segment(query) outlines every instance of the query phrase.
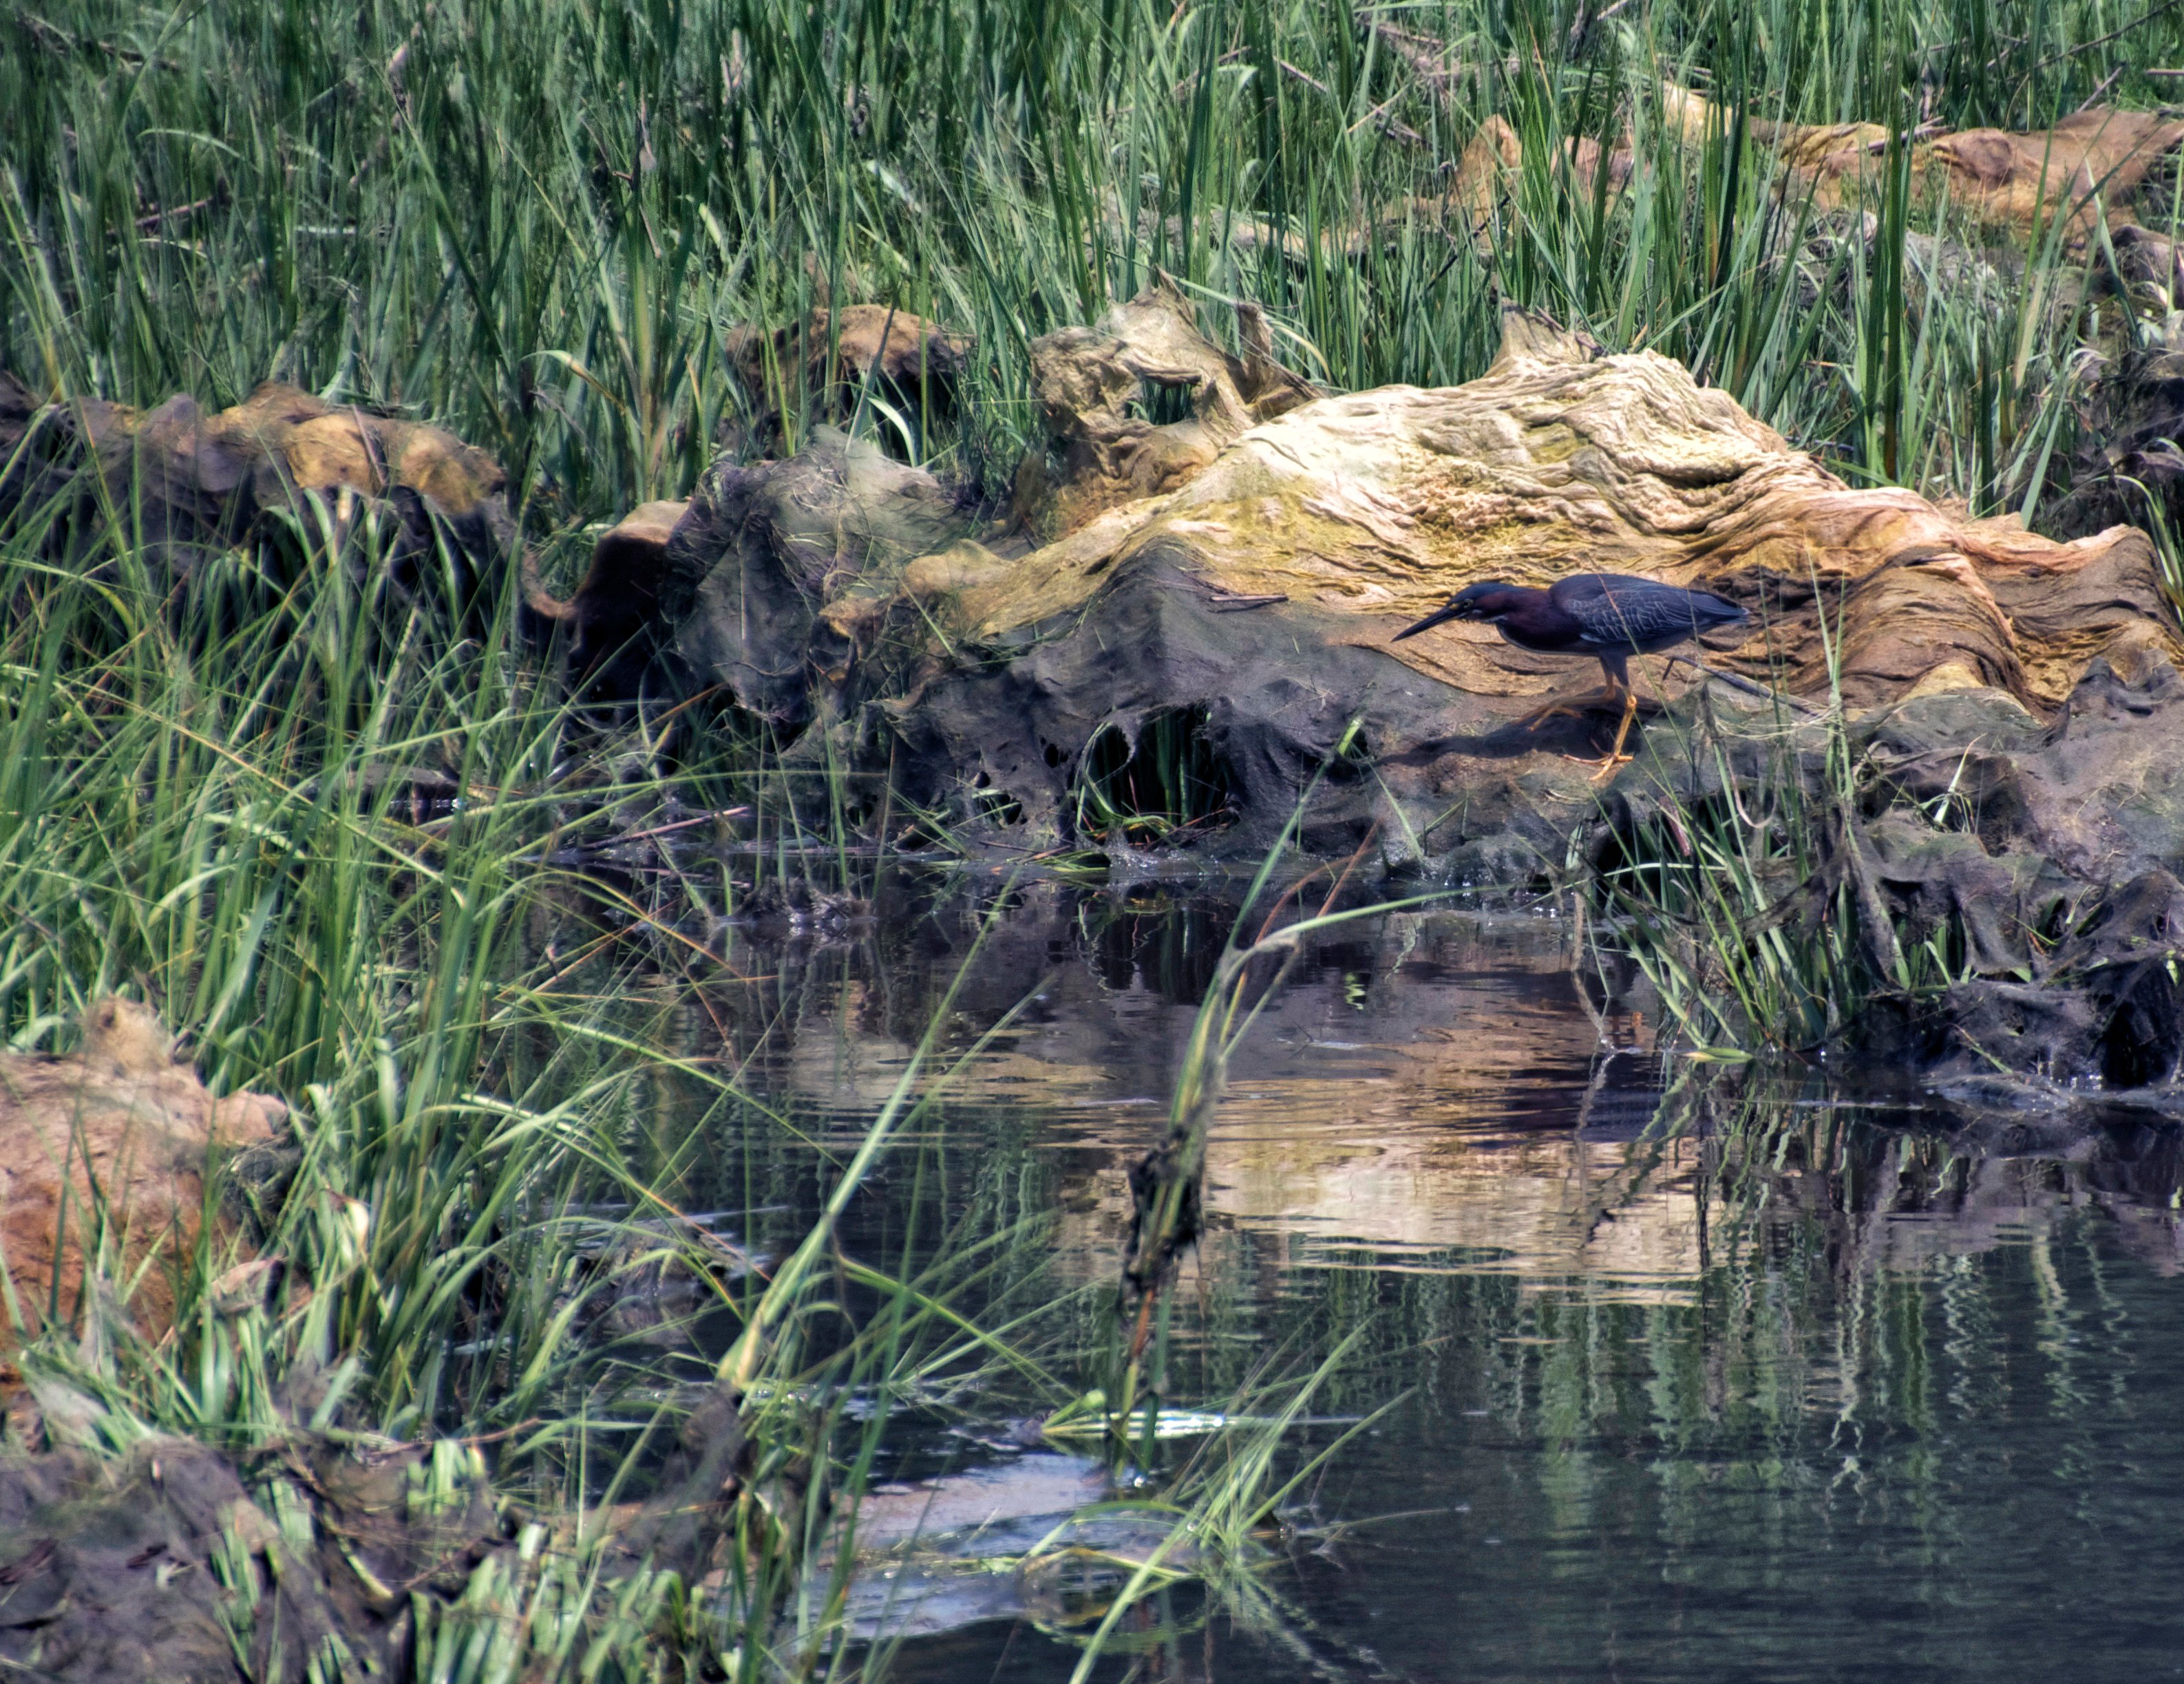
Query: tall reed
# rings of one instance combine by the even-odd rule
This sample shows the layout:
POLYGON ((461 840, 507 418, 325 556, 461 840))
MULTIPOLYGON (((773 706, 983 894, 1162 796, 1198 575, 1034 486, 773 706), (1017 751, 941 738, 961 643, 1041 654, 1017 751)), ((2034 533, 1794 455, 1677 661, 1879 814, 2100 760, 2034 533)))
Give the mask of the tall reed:
MULTIPOLYGON (((701 11, 380 0, 336 19, 308 0, 171 7, 82 0, 0 36, 0 216, 12 257, 0 305, 0 363, 52 389, 153 403, 180 389, 230 402, 268 376, 435 418, 502 454, 539 522, 598 518, 688 488, 727 425, 761 399, 734 378, 737 327, 803 321, 815 303, 872 299, 976 334, 980 352, 957 414, 862 421, 999 494, 1034 428, 1028 344, 1169 271, 1208 302, 1246 296, 1266 305, 1284 353, 1336 387, 1464 380, 1491 358, 1502 296, 1579 322, 1614 349, 1642 343, 1685 358, 1761 416, 1858 473, 2013 506, 2039 496, 2038 461, 2068 427, 2077 266, 2047 228, 2002 253, 2003 293, 1968 292, 1920 242, 1933 214, 1888 198, 1871 238, 1847 239, 1791 193, 1752 133, 1761 119, 2027 126, 2053 121, 2092 97, 2143 106, 2169 89, 2142 73, 2184 55, 2180 14, 2129 0, 1666 3, 1603 19, 1570 6, 1454 0, 1359 9, 1328 0, 901 4, 862 0, 822 9, 752 0, 701 11), (1522 179, 1474 246, 1451 195, 1462 149, 1490 114, 1508 119, 1526 142, 1522 179), (1662 78, 1704 88, 1721 120, 1688 142, 1661 119, 1662 78), (1571 142, 1629 142, 1627 185, 1574 173, 1571 142)), ((843 399, 808 385, 800 363, 772 371, 790 442, 843 399)))

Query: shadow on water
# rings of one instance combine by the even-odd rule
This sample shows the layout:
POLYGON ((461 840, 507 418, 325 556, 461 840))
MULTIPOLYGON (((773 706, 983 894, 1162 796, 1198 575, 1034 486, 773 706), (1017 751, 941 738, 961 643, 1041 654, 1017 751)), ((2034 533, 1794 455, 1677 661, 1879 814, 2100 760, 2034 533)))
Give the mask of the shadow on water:
MULTIPOLYGON (((1659 1056, 1641 992, 1571 972, 1565 932, 1551 917, 1410 909, 1329 932, 1268 1000, 1237 1052, 1207 1153, 1205 1235, 1174 1294, 1172 1403, 1223 1399, 1271 1364, 1308 1370, 1347 1332, 1366 1332, 1313 1400, 1330 1425, 1300 1430, 1298 1453, 1390 1403, 1314 1484, 1243 1603, 1181 1589, 1135 1609, 1097 1670, 1166 1678, 2133 1678, 2184 1672, 2167 1610, 2184 1555, 2170 1511, 2184 1480, 2184 1294, 2177 1209, 2184 1163, 2175 1129, 2127 1115, 2064 1126, 1972 1115, 1877 1071, 1767 1081, 1659 1056)), ((847 1249, 897 1260, 972 1230, 1031 1235, 985 1287, 986 1307, 1072 1301, 1077 1336, 1112 1314, 1130 1165, 1160 1136, 1193 1018, 1235 915, 1228 903, 1162 887, 1098 893, 1050 883, 1021 886, 954 1002, 958 1051, 1000 1025, 851 1214, 847 1249)), ((656 1110, 694 1205, 752 1212, 753 1243, 776 1248, 806 1220, 827 1171, 901 1073, 982 908, 901 885, 825 931, 753 925, 726 935, 738 975, 693 1017, 772 1116, 662 1089, 656 1110)), ((910 1567, 860 1628, 902 1633, 890 1677, 1067 1678, 1080 1654, 1070 1590, 1001 1565, 922 1587, 910 1567)), ((880 1494, 922 1503, 921 1476, 984 1467, 995 1480, 1077 1478, 1000 1392, 948 1401, 955 1424, 891 1445, 880 1494)), ((1045 1353, 1067 1367, 1068 1327, 1045 1353)))

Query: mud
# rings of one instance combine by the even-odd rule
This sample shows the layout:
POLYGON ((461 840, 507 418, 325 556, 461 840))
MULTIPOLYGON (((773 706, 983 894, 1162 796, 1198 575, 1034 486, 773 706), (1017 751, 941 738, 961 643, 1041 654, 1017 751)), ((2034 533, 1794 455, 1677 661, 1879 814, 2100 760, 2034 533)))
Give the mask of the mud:
MULTIPOLYGON (((188 1440, 152 1437, 117 1459, 62 1435, 52 1448, 0 1457, 0 1662, 26 1676, 73 1681, 153 1679, 226 1683, 241 1675, 283 1684, 311 1677, 399 1675, 413 1640, 418 1604, 447 1605, 488 1555, 512 1548, 484 1479, 468 1481, 464 1500, 432 1510, 415 1498, 412 1476, 430 1447, 395 1446, 369 1458, 338 1452, 306 1435, 254 1467, 188 1440)), ((50 1388, 42 1396, 45 1429, 98 1404, 50 1388)))

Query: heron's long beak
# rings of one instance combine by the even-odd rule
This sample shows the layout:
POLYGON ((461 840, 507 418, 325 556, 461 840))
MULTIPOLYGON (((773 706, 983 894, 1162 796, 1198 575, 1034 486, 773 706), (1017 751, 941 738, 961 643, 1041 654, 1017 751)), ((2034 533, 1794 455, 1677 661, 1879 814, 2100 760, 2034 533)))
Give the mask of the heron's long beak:
POLYGON ((1396 634, 1391 641, 1401 641, 1459 616, 1459 605, 1451 603, 1396 634))

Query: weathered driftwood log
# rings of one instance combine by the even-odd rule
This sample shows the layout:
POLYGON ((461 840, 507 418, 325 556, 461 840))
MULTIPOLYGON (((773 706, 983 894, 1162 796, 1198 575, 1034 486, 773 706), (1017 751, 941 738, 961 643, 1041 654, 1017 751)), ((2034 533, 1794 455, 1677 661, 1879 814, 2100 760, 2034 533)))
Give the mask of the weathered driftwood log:
POLYGON ((265 533, 273 519, 301 520, 309 542, 342 544, 375 520, 398 588, 412 589, 441 540, 464 576, 455 585, 463 593, 499 574, 514 536, 501 469, 491 456, 439 429, 331 404, 278 382, 262 386, 243 403, 214 413, 180 395, 147 412, 96 399, 41 399, 12 377, 0 372, 0 518, 51 519, 65 542, 98 542, 120 531, 179 581, 190 577, 209 557, 265 533))
MULTIPOLYGON (((108 996, 86 1010, 81 1048, 64 1058, 0 1054, 0 1237, 12 1300, 34 1332, 55 1317, 66 1326, 83 1310, 86 1290, 101 1292, 147 1334, 163 1331, 174 1310, 171 1271, 185 1261, 205 1211, 203 1179, 209 1152, 268 1142, 287 1113, 281 1100, 248 1092, 215 1099, 186 1063, 177 1063, 172 1039, 150 1008, 108 996)), ((13 1342, 14 1327, 0 1314, 0 1347, 13 1342)))
MULTIPOLYGON (((2184 124, 2161 114, 2098 108, 2072 114, 2048 131, 1920 131, 1908 139, 1913 191, 1930 204, 1944 204, 1978 222, 2024 231, 2064 222, 2073 242, 2090 236, 2103 214, 2118 224, 2131 221, 2127 208, 2154 166, 2184 141, 2184 124)), ((1747 118, 1744 131, 1756 146, 1774 153, 1785 170, 1780 191, 1826 209, 1877 203, 1892 136, 1885 126, 1870 123, 1809 125, 1747 118)), ((1524 165, 1524 144, 1507 119, 1492 114, 1481 123, 1457 163, 1452 202, 1478 227, 1524 165)), ((1734 114, 1691 90, 1663 83, 1661 119, 1669 131, 1693 145, 1730 132, 1734 114)), ((1565 160, 1578 190, 1590 194, 1604 167, 1612 189, 1624 186, 1636 166, 1628 137, 1611 149, 1587 138, 1573 139, 1565 160)))
POLYGON ((770 332, 744 326, 730 332, 726 348, 750 408, 739 425, 744 441, 770 447, 778 441, 783 408, 806 396, 844 409, 870 398, 911 407, 913 421, 921 411, 940 416, 953 413, 974 342, 910 313, 877 304, 857 303, 831 310, 822 306, 802 321, 770 332))
MULTIPOLYGON (((2126 203, 2154 166, 2184 139, 2184 123, 2159 114, 2098 107, 2071 114, 2047 131, 2011 131, 1987 128, 1916 134, 1911 138, 1909 159, 1915 192, 1986 222, 2025 229, 2068 218, 2073 238, 2090 234, 2103 206, 2126 203)), ((1877 124, 1806 125, 1759 119, 1747 124, 1756 142, 1773 150, 1824 206, 1875 197, 1890 139, 1889 130, 1877 124)), ((1731 118, 1724 108, 1685 88, 1663 84, 1663 120, 1691 141, 1728 131, 1731 118)))
POLYGON ((1026 455, 1014 492, 1018 521, 1043 540, 1074 529, 1104 511, 1178 487, 1203 471, 1240 433, 1321 395, 1316 388, 1276 362, 1263 317, 1255 304, 1239 309, 1242 356, 1230 356, 1200 336, 1181 295, 1163 282, 1147 296, 1153 305, 1115 310, 1096 328, 1068 328, 1040 341, 1034 352, 1034 379, 1047 442, 1026 455))
POLYGON ((1323 847, 1379 822, 1387 847, 1430 855, 1513 831, 1551 848, 1593 807, 1582 770, 1557 757, 1583 740, 1520 730, 1516 717, 1572 682, 1569 662, 1524 653, 1476 628, 1389 644, 1391 633, 1467 584, 1492 577, 1537 584, 1579 570, 1635 571, 1721 592, 1753 610, 1752 635, 1718 659, 1809 696, 1836 685, 1853 707, 1975 686, 2043 717, 2064 702, 2096 656, 2133 680, 2166 668, 2176 651, 2147 540, 2122 528, 2065 546, 2031 536, 2014 519, 1974 520, 1900 490, 1853 490, 1665 358, 1600 355, 1573 336, 1514 316, 1501 359, 1482 380, 1448 391, 1390 388, 1313 402, 1244 434, 1184 488, 1107 513, 1029 556, 1012 560, 965 545, 905 570, 897 594, 961 652, 886 709, 905 764, 1006 795, 1039 834, 1066 839, 1085 751, 1110 727, 1132 742, 1160 712, 1200 709, 1246 846, 1264 846, 1315 770, 1336 780, 1319 795, 1323 847), (1355 722, 1378 775, 1351 780, 1336 746, 1355 722))
MULTIPOLYGON (((869 643, 906 561, 938 553, 983 525, 956 491, 825 426, 793 458, 744 467, 723 458, 686 502, 644 504, 603 536, 571 599, 560 603, 530 579, 526 595, 535 616, 565 625, 579 680, 604 694, 634 694, 649 675, 671 686, 720 687, 744 709, 776 725, 798 730, 812 716, 809 662, 839 686, 860 642, 869 643)), ((1230 355, 1201 337, 1178 293, 1157 292, 1158 307, 1118 309, 1096 329, 1068 329, 1042 342, 1034 371, 1047 440, 1019 469, 1008 554, 1025 554, 1031 533, 1051 534, 1188 482, 1249 426, 1318 395, 1274 359, 1263 320, 1253 306, 1242 312, 1242 355, 1230 355)), ((926 564, 919 588, 950 576, 944 558, 926 564)), ((992 557, 982 548, 968 557, 973 571, 986 571, 992 557)))
POLYGON ((556 601, 530 580, 526 597, 537 618, 563 626, 577 685, 604 697, 630 697, 647 689, 716 689, 749 713, 792 734, 810 721, 816 693, 808 665, 827 661, 826 617, 853 616, 861 594, 895 576, 908 559, 943 546, 978 523, 957 496, 928 473, 905 466, 832 428, 819 428, 796 457, 748 466, 718 461, 687 502, 646 503, 599 539, 590 566, 569 602, 556 601))
MULTIPOLYGON (((1759 681, 1863 709, 1971 691, 2013 720, 2049 731, 2089 670, 2153 697, 2180 653, 2146 537, 2125 527, 2062 544, 1895 489, 1853 489, 1664 357, 1603 354, 1575 336, 1513 313, 1497 364, 1469 386, 1306 398, 1298 382, 1236 383, 1231 362, 1200 343, 1180 299, 1156 291, 1116 311, 1099 331, 1056 334, 1037 346, 1049 446, 1022 475, 1014 523, 978 542, 944 486, 833 436, 790 462, 716 470, 665 538, 650 516, 646 564, 632 571, 610 534, 579 597, 591 625, 609 624, 621 576, 666 579, 640 639, 681 664, 680 683, 716 685, 783 725, 827 720, 850 763, 889 765, 911 802, 1027 848, 1085 844, 1106 831, 1096 792, 1171 798, 1172 816, 1232 820, 1217 845, 1240 853, 1266 847, 1315 778, 1306 845, 1347 852, 1373 830, 1390 857, 1510 862, 1528 848, 1560 859, 1571 829, 1600 811, 1580 754, 1594 734, 1586 720, 1527 731, 1519 717, 1580 680, 1568 661, 1529 653, 1465 626, 1391 645, 1391 634, 1465 585, 1491 577, 1539 584, 1574 570, 1633 570, 1723 593, 1752 610, 1749 636, 1710 658, 1759 681), (1184 396, 1178 420, 1131 416, 1125 394, 1164 378, 1184 396), (1139 759, 1153 740, 1200 787, 1139 759)), ((2140 830, 2129 846, 2140 861, 2184 854, 2140 830)), ((1673 701, 1691 681, 1655 670, 1652 686, 1673 701)), ((2074 743, 2072 775, 2081 791, 2090 764, 2074 743)))

